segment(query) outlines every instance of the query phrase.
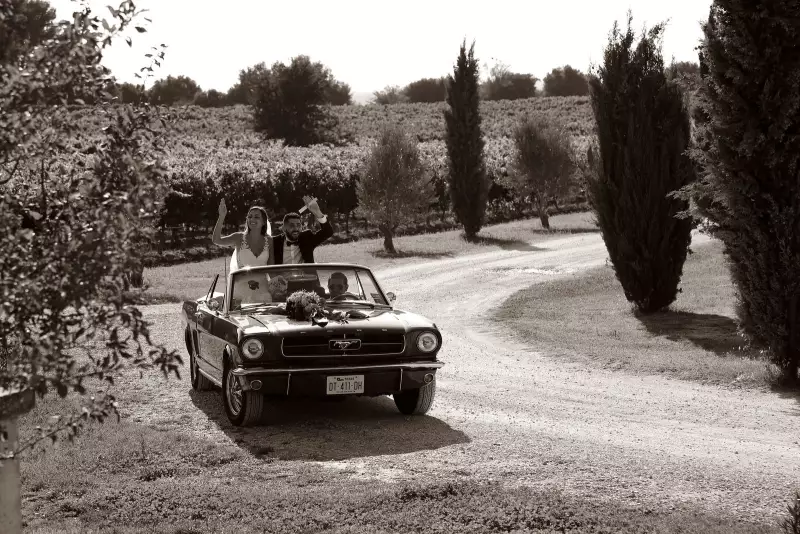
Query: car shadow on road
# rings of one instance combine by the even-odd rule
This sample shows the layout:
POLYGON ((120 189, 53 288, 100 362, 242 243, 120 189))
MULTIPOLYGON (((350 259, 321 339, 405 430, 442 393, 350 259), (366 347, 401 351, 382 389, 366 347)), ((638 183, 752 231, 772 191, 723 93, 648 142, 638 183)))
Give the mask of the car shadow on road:
POLYGON ((740 348, 742 342, 738 335, 736 322, 730 317, 714 314, 703 314, 680 311, 665 311, 646 315, 637 312, 636 317, 650 333, 659 336, 665 337, 671 341, 688 341, 705 350, 721 355, 732 353, 746 355, 740 348))
POLYGON ((491 246, 497 246, 504 250, 510 250, 530 252, 535 251, 545 251, 547 249, 536 246, 521 240, 499 238, 488 236, 475 236, 470 242, 477 244, 491 246))
POLYGON ((319 461, 342 460, 361 457, 402 454, 426 450, 433 450, 451 445, 469 443, 469 436, 431 415, 407 417, 401 414, 390 397, 353 397, 337 399, 289 399, 267 400, 265 404, 265 421, 259 426, 243 428, 233 426, 227 419, 219 390, 200 392, 190 390, 191 401, 210 418, 237 445, 257 456, 285 460, 310 460, 319 461))

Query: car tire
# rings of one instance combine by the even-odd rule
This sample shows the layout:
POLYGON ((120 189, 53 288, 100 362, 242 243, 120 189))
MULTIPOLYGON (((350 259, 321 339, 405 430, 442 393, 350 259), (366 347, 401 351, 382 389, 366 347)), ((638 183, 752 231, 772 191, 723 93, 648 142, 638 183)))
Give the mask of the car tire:
POLYGON ((200 373, 193 345, 187 335, 187 348, 189 353, 190 379, 192 388, 197 391, 206 391, 213 388, 213 383, 200 373))
POLYGON ((262 420, 264 409, 264 394, 253 391, 242 391, 238 381, 235 376, 231 373, 229 364, 226 362, 224 367, 222 392, 223 402, 226 414, 230 422, 236 426, 251 426, 256 424, 262 420))
POLYGON ((428 384, 416 389, 407 390, 393 394, 394 401, 399 411, 405 415, 423 415, 427 413, 433 404, 436 388, 436 379, 434 375, 433 381, 428 384))

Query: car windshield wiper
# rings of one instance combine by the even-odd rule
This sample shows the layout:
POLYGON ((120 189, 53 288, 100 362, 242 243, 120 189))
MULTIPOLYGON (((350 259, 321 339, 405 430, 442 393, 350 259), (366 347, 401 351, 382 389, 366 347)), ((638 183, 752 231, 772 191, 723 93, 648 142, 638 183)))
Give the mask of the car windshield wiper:
POLYGON ((342 303, 348 303, 352 304, 369 306, 370 308, 374 310, 376 306, 387 307, 387 308, 391 306, 364 300, 344 299, 346 300, 328 301, 325 305, 331 306, 335 306, 342 303))
POLYGON ((276 311, 280 310, 281 311, 285 310, 277 304, 271 304, 261 303, 259 304, 250 304, 239 308, 235 310, 230 310, 233 312, 238 312, 251 311, 258 310, 264 308, 273 309, 276 311))

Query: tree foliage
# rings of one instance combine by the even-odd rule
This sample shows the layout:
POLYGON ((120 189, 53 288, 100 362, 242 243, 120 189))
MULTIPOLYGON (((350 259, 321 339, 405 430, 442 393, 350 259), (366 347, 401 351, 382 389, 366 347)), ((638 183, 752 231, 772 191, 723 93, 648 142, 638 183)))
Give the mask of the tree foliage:
POLYGON ((569 191, 575 170, 571 137, 562 125, 549 123, 541 118, 527 116, 520 120, 513 133, 515 148, 512 161, 512 172, 506 182, 520 197, 529 197, 536 204, 543 229, 549 229, 548 200, 569 191))
POLYGON ((325 95, 325 102, 333 106, 348 105, 352 105, 352 98, 351 87, 345 83, 334 79, 331 74, 328 81, 328 86, 325 95))
POLYGON ((135 104, 142 103, 147 97, 147 91, 145 90, 143 85, 136 85, 125 81, 124 83, 116 85, 115 92, 120 103, 127 104, 135 104))
POLYGON ((288 146, 306 146, 327 141, 333 141, 333 132, 337 125, 336 117, 331 113, 328 103, 328 92, 331 78, 329 70, 318 62, 312 62, 308 56, 302 55, 293 58, 288 66, 280 62, 274 63, 268 73, 261 75, 257 86, 253 112, 256 131, 262 132, 269 139, 283 139, 288 146))
POLYGON ((511 100, 531 98, 537 96, 536 87, 538 79, 532 75, 512 72, 506 64, 499 62, 491 68, 487 79, 481 87, 481 97, 486 100, 511 100))
POLYGON ((382 90, 373 92, 373 102, 380 105, 391 105, 408 102, 408 98, 399 86, 393 85, 395 86, 387 86, 382 90))
POLYGON ((185 105, 193 103, 196 96, 203 90, 192 78, 182 75, 175 77, 170 75, 163 79, 157 80, 148 91, 148 96, 151 103, 157 105, 171 106, 176 105, 185 105))
POLYGON ((634 50, 630 13, 627 31, 623 36, 615 24, 604 54, 604 62, 590 78, 591 97, 597 128, 599 172, 588 180, 588 196, 598 221, 613 267, 627 299, 635 304, 639 310, 646 313, 662 310, 675 300, 691 236, 691 222, 675 216, 687 207, 686 202, 667 196, 694 180, 693 168, 686 153, 690 136, 689 117, 680 88, 666 78, 660 51, 660 39, 664 26, 659 24, 642 36, 634 50))
POLYGON ((446 143, 448 160, 448 182, 452 201, 452 205, 457 221, 463 226, 467 239, 473 239, 483 226, 490 183, 487 178, 484 149, 485 142, 481 128, 478 61, 474 56, 474 41, 467 54, 465 40, 460 47, 460 52, 454 67, 454 73, 447 76, 447 106, 444 112, 446 128, 446 143))
MULTIPOLYGON (((0 64, 0 109, 4 110, 0 141, 0 267, 0 349, 5 365, 0 366, 0 389, 31 389, 43 396, 56 391, 62 397, 73 391, 88 397, 84 411, 42 429, 40 435, 55 438, 62 429, 71 437, 87 419, 102 420, 117 410, 114 396, 103 392, 89 397, 83 382, 91 376, 111 382, 113 374, 128 363, 140 368, 158 367, 164 374, 177 373, 180 356, 150 342, 148 322, 130 302, 126 288, 130 273, 140 269, 142 244, 152 238, 152 227, 165 192, 161 137, 165 123, 148 107, 108 107, 110 79, 106 70, 100 67, 102 52, 116 35, 130 25, 138 14, 133 3, 125 0, 113 13, 112 24, 93 16, 87 7, 76 13, 72 21, 57 24, 52 38, 0 64), (74 95, 100 102, 109 126, 76 159, 73 142, 77 127, 63 105, 74 95)), ((17 4, 1 2, 0 25, 15 18, 17 4)))
POLYGON ((402 93, 410 103, 429 103, 444 102, 446 95, 445 77, 439 78, 423 78, 410 83, 402 89, 402 93))
POLYGON ((384 247, 387 252, 394 253, 393 237, 400 225, 415 222, 427 213, 435 194, 431 173, 422 160, 416 142, 398 126, 388 125, 383 128, 377 141, 366 160, 356 187, 359 205, 357 214, 368 219, 378 226, 384 238, 384 247))
POLYGON ((55 35, 56 27, 54 23, 56 16, 55 10, 44 0, 3 0, 4 8, 4 18, 0 23, 0 63, 8 63, 55 35))
POLYGON ((800 359, 800 317, 797 310, 800 293, 800 139, 800 58, 795 49, 800 36, 796 22, 800 16, 800 4, 782 1, 760 4, 737 1, 714 1, 708 21, 703 27, 704 38, 700 48, 700 66, 702 81, 698 89, 697 143, 691 154, 701 173, 699 181, 683 189, 679 197, 693 200, 693 212, 702 223, 703 228, 723 242, 739 302, 737 313, 742 332, 756 345, 767 349, 789 383, 797 382, 800 359))
POLYGON ((584 96, 589 94, 589 87, 587 78, 585 74, 569 65, 562 67, 553 69, 550 73, 546 75, 543 81, 543 89, 546 96, 584 96))
POLYGON ((197 93, 194 98, 194 104, 206 108, 218 108, 228 105, 227 96, 226 94, 211 88, 210 90, 197 93))

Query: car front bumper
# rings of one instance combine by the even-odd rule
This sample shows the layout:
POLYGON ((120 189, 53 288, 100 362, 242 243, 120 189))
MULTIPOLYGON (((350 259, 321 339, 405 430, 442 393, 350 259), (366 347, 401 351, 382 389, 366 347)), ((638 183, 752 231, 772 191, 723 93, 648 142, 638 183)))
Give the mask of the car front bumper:
POLYGON ((402 391, 420 388, 426 384, 426 374, 434 375, 445 363, 440 361, 390 364, 299 368, 246 368, 238 367, 230 372, 239 379, 243 391, 255 390, 270 395, 301 396, 327 396, 327 377, 334 376, 363 375, 364 391, 355 395, 375 396, 391 394, 402 391))

